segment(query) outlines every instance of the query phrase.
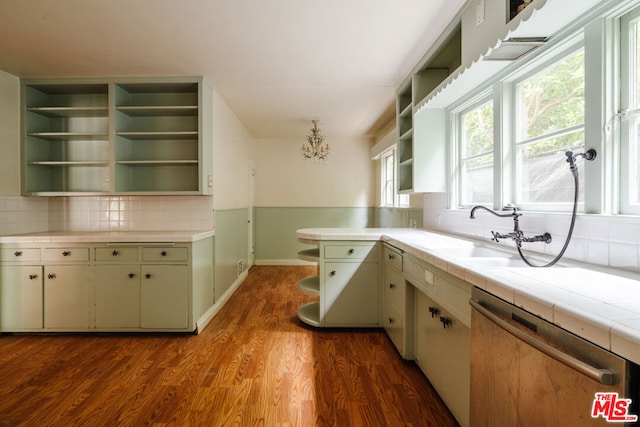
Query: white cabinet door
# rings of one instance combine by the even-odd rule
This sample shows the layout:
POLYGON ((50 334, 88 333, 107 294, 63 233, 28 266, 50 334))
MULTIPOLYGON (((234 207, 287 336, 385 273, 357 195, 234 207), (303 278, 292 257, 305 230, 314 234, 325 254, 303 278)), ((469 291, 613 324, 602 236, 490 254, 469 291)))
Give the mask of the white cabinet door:
POLYGON ((329 262, 324 264, 324 289, 321 298, 322 311, 325 319, 320 319, 324 326, 342 326, 375 325, 379 324, 379 306, 380 302, 379 277, 378 262, 329 262))
POLYGON ((187 272, 187 266, 181 265, 141 265, 141 328, 178 328, 182 329, 188 327, 188 294, 189 282, 187 272))
POLYGON ((55 329, 88 329, 90 325, 90 270, 88 265, 66 265, 62 266, 44 266, 44 327, 55 329))
POLYGON ((469 425, 470 371, 470 329, 456 318, 452 316, 433 300, 421 292, 416 292, 415 358, 417 363, 448 407, 461 425, 469 425))
POLYGON ((140 280, 139 265, 96 265, 94 269, 94 282, 95 328, 140 328, 140 280))
POLYGON ((42 266, 1 266, 0 271, 0 330, 7 331, 30 329, 38 329, 43 327, 43 310, 42 266))

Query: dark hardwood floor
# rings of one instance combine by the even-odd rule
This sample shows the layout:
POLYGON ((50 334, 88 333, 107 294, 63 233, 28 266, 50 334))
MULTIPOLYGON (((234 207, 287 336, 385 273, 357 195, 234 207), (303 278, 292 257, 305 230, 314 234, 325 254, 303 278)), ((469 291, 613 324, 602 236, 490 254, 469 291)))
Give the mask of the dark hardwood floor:
POLYGON ((0 335, 0 426, 164 426, 454 426, 456 422, 415 364, 402 360, 382 330, 318 330, 305 326, 296 317, 297 307, 314 299, 298 291, 297 280, 315 273, 315 267, 283 267, 262 266, 252 268, 247 279, 201 334, 90 334, 0 335))

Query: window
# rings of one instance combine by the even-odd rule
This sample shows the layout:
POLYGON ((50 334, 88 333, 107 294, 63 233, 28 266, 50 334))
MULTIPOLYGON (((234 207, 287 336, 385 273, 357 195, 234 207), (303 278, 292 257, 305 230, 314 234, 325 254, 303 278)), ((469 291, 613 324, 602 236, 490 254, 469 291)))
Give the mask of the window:
POLYGON ((491 205, 493 201, 493 194, 494 156, 493 152, 494 138, 493 101, 485 101, 481 105, 477 105, 466 111, 461 112, 458 119, 459 125, 459 157, 458 161, 459 171, 458 179, 459 183, 459 205, 464 206, 482 204, 491 205))
POLYGON ((380 157, 381 161, 381 205, 385 207, 409 207, 409 199, 408 195, 398 195, 396 191, 396 181, 397 179, 395 163, 396 165, 396 148, 394 147, 382 153, 380 157))
POLYGON ((621 18, 621 34, 620 41, 621 51, 620 58, 621 62, 620 105, 623 119, 621 121, 621 147, 620 168, 621 172, 620 185, 620 213, 640 213, 640 33, 639 29, 640 11, 635 11, 621 18))
MULTIPOLYGON (((573 200, 574 182, 567 168, 565 151, 584 152, 585 82, 584 52, 581 48, 537 73, 515 84, 515 184, 514 202, 519 206, 534 206, 545 210, 568 209, 573 200)), ((583 187, 582 170, 579 170, 580 186, 583 187)), ((576 162, 581 169, 583 162, 576 162)))

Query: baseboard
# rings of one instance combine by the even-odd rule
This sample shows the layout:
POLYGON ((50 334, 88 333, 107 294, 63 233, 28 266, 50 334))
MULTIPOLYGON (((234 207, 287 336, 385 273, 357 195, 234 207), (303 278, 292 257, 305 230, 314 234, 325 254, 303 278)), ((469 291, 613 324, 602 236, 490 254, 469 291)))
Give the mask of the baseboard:
POLYGON ((255 259, 255 265, 270 266, 268 265, 281 266, 310 266, 315 265, 318 263, 295 259, 255 259))
POLYGON ((196 334, 200 333, 210 322, 225 304, 237 289, 241 285, 248 275, 248 269, 241 274, 220 298, 216 300, 214 304, 197 320, 196 325, 196 334))

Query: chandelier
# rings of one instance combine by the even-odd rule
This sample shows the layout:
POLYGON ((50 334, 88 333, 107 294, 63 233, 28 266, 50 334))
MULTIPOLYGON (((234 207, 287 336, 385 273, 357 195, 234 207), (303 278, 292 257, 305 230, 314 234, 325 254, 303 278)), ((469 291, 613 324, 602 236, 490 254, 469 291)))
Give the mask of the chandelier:
POLYGON ((326 159, 330 153, 330 145, 324 142, 324 137, 317 125, 319 120, 312 120, 313 126, 311 130, 311 134, 306 136, 307 144, 302 144, 301 151, 305 159, 327 160, 326 159))

